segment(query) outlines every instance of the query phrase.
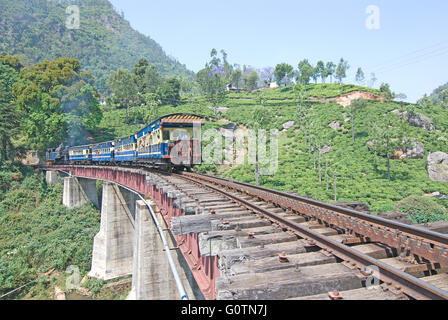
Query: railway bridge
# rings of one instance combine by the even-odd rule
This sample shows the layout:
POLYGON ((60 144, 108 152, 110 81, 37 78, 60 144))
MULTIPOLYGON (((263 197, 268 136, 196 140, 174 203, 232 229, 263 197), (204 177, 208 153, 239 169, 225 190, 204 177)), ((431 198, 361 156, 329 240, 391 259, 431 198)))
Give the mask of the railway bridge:
POLYGON ((187 172, 169 174, 138 167, 93 166, 87 165, 61 165, 45 167, 47 183, 64 182, 63 203, 69 207, 76 207, 90 201, 99 206, 95 180, 103 180, 100 230, 94 239, 90 276, 106 280, 132 274, 132 289, 128 299, 379 299, 383 300, 448 299, 448 237, 440 233, 290 194, 211 176, 187 172))

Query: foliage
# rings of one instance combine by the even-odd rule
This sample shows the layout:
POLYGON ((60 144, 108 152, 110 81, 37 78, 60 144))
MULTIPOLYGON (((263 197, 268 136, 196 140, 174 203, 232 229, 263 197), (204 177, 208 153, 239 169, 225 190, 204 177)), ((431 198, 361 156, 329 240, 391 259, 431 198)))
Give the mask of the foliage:
POLYGON ((55 147, 62 143, 75 144, 86 144, 89 133, 96 130, 96 126, 101 118, 101 114, 98 101, 98 94, 93 85, 93 79, 89 73, 82 70, 78 60, 71 58, 59 58, 53 61, 45 61, 33 66, 22 68, 20 75, 20 79, 14 84, 13 93, 20 112, 24 116, 21 125, 22 132, 26 135, 28 147, 39 150, 49 147, 55 147))
MULTIPOLYGON (((7 292, 38 278, 38 274, 44 273, 54 268, 63 273, 69 265, 77 265, 82 273, 86 273, 90 269, 91 261, 92 242, 93 236, 99 231, 99 212, 88 205, 73 210, 69 210, 61 204, 62 192, 62 186, 48 187, 43 180, 31 171, 19 165, 12 165, 8 168, 3 167, 0 176, 11 172, 23 172, 23 179, 11 183, 7 191, 0 199, 0 294, 7 292)), ((25 290, 32 290, 28 286, 25 290)))
POLYGON ((56 1, 38 0, 34 1, 24 0, 0 0, 1 15, 0 28, 2 36, 0 42, 0 55, 6 54, 20 56, 23 64, 30 65, 46 60, 53 60, 59 57, 72 57, 78 59, 86 70, 90 71, 95 77, 94 84, 104 95, 107 91, 106 82, 110 75, 119 68, 131 70, 141 57, 145 57, 150 65, 154 65, 162 76, 176 76, 192 79, 194 75, 183 64, 169 57, 154 40, 135 31, 123 17, 114 10, 110 2, 106 0, 84 0, 76 1, 81 13, 79 29, 66 29, 66 20, 68 16, 65 11, 67 6, 74 3, 66 0, 56 1))
POLYGON ((446 208, 441 205, 435 200, 429 197, 416 195, 412 195, 402 200, 396 205, 396 209, 401 212, 408 214, 409 218, 415 223, 426 223, 440 221, 448 221, 448 213, 446 208))
POLYGON ((286 63, 281 63, 275 66, 274 75, 279 87, 283 82, 285 86, 289 84, 290 79, 294 76, 294 68, 290 65, 286 63))
POLYGON ((9 159, 14 149, 12 142, 13 137, 18 134, 20 123, 20 117, 12 93, 12 88, 19 78, 19 73, 22 66, 16 57, 0 56, 0 157, 1 155, 0 162, 9 159))

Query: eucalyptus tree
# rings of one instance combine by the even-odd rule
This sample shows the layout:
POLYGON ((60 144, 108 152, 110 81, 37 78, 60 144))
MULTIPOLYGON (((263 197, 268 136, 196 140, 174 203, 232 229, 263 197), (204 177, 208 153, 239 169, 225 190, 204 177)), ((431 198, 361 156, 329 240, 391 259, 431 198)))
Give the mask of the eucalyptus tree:
POLYGON ((355 140, 355 117, 357 112, 362 109, 366 107, 367 104, 365 99, 360 98, 358 99, 353 100, 349 106, 349 110, 351 117, 352 137, 352 141, 354 144, 355 140))
POLYGON ((336 69, 336 65, 332 62, 328 62, 326 63, 325 72, 326 76, 329 76, 330 78, 331 84, 333 79, 332 78, 335 73, 336 69))
POLYGON ((343 78, 344 80, 347 76, 346 73, 347 71, 350 67, 347 61, 345 61, 342 57, 336 69, 336 77, 339 81, 340 84, 342 84, 343 78))
POLYGON ((359 67, 356 74, 355 79, 360 85, 364 84, 365 78, 365 77, 364 73, 360 67, 359 67))

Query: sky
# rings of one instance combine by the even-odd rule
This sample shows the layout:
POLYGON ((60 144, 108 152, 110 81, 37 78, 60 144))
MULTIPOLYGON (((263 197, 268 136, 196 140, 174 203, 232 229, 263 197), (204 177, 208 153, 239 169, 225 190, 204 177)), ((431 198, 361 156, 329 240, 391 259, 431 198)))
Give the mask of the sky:
POLYGON ((133 28, 145 35, 149 36, 161 45, 165 52, 196 72, 205 66, 212 48, 226 50, 229 62, 260 68, 286 62, 297 68, 299 61, 306 58, 313 64, 320 60, 338 62, 341 57, 348 61, 350 68, 345 83, 355 83, 355 73, 360 66, 369 81, 372 71, 376 76, 375 88, 384 82, 390 84, 392 91, 406 94, 408 102, 414 102, 448 81, 448 18, 448 1, 442 0, 336 0, 275 0, 228 0, 224 1, 204 0, 110 0, 118 12, 122 12, 133 28))

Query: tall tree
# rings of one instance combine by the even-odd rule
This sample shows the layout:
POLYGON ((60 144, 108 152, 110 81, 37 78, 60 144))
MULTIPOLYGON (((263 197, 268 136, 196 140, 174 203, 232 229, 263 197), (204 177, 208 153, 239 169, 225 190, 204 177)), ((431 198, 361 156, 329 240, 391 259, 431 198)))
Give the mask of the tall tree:
POLYGON ((317 72, 321 79, 322 83, 324 83, 327 76, 326 77, 326 72, 325 65, 323 61, 318 61, 316 65, 316 68, 317 72))
POLYGON ((276 67, 274 71, 274 75, 278 84, 279 84, 279 87, 283 81, 285 86, 288 84, 294 73, 294 68, 290 65, 286 63, 281 63, 276 66, 276 67))
POLYGON ((20 114, 17 109, 12 92, 13 85, 19 80, 19 73, 22 67, 23 67, 19 60, 15 57, 9 56, 0 56, 0 156, 0 160, 3 161, 7 160, 14 150, 11 140, 18 134, 20 126, 20 114))
POLYGON ((349 107, 351 117, 352 133, 352 141, 354 144, 355 140, 355 117, 357 112, 362 109, 366 107, 366 100, 365 100, 361 98, 360 99, 356 99, 352 101, 349 107))
POLYGON ((356 74, 355 79, 358 83, 358 84, 362 85, 364 83, 365 79, 365 77, 364 73, 360 67, 359 67, 356 74))
MULTIPOLYGON (((257 107, 253 109, 251 117, 249 123, 249 127, 254 130, 258 138, 260 128, 261 129, 265 129, 269 126, 270 120, 272 117, 271 110, 260 107, 257 107)), ((255 167, 254 171, 256 184, 258 187, 259 183, 259 168, 258 147, 258 143, 255 143, 256 148, 255 153, 255 167)))
POLYGON ((256 89, 257 87, 257 83, 259 78, 258 74, 255 70, 251 70, 248 74, 244 76, 244 81, 246 89, 250 91, 256 89))
POLYGON ((336 65, 332 62, 327 62, 326 67, 326 75, 331 77, 330 78, 331 84, 332 82, 332 78, 335 73, 336 69, 336 65))
POLYGON ((77 59, 70 58, 59 58, 54 61, 45 61, 33 66, 22 69, 19 80, 15 85, 13 91, 19 110, 24 116, 22 123, 22 132, 26 135, 28 146, 34 149, 42 149, 48 147, 54 147, 66 141, 70 144, 80 144, 88 142, 88 133, 94 131, 102 116, 98 101, 98 94, 93 85, 93 77, 87 72, 83 72, 77 59))
POLYGON ((107 84, 111 92, 111 100, 121 108, 126 108, 126 122, 130 121, 129 120, 129 111, 131 106, 135 106, 138 101, 138 88, 136 83, 135 83, 133 75, 128 72, 128 71, 123 69, 119 69, 109 77, 107 84))
POLYGON ((300 61, 298 65, 298 71, 299 71, 297 79, 299 83, 303 84, 304 85, 309 83, 310 79, 313 74, 314 69, 313 68, 306 58, 305 60, 300 61))
POLYGON ((142 94, 146 92, 145 84, 144 78, 149 65, 148 60, 147 60, 143 58, 138 60, 133 69, 134 78, 137 85, 138 91, 138 92, 142 94))
POLYGON ((223 63, 217 55, 216 49, 212 49, 210 54, 211 60, 207 62, 205 68, 201 70, 197 73, 197 81, 200 87, 201 91, 205 96, 208 102, 212 103, 216 114, 216 109, 218 104, 224 101, 226 92, 227 78, 225 74, 225 68, 223 63))
POLYGON ((163 104, 168 104, 173 106, 177 106, 180 102, 180 84, 179 80, 175 77, 174 77, 167 79, 163 84, 159 90, 159 95, 163 104))
POLYGON ((375 73, 371 73, 370 76, 369 85, 372 89, 374 87, 375 83, 378 79, 376 77, 375 73))
POLYGON ((164 81, 153 64, 145 69, 145 73, 143 77, 144 86, 144 90, 143 93, 155 93, 159 89, 163 82, 164 81))
POLYGON ((349 63, 342 58, 341 58, 339 63, 336 69, 336 77, 339 81, 340 84, 342 84, 343 78, 344 80, 347 76, 346 74, 347 70, 351 67, 347 64, 349 63))

